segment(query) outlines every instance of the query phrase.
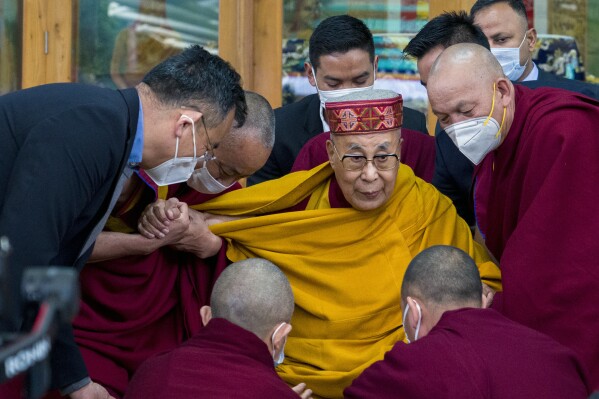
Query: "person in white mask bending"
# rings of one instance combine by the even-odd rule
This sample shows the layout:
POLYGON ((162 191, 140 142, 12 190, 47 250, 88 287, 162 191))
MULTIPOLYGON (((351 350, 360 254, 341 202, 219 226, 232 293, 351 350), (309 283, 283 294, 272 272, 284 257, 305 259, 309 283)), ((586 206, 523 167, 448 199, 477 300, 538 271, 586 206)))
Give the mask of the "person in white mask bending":
MULTIPOLYGON (((304 64, 309 83, 318 91, 297 102, 275 109, 276 125, 275 133, 276 139, 273 150, 266 164, 247 181, 250 185, 280 177, 289 173, 299 152, 308 141, 319 134, 328 131, 329 127, 323 116, 324 104, 356 91, 371 90, 374 86, 377 74, 378 57, 375 53, 373 37, 367 26, 360 20, 348 15, 340 15, 327 18, 317 26, 310 38, 309 45, 309 61, 304 64)), ((403 125, 404 135, 406 129, 428 133, 424 114, 404 106, 404 116, 403 125)))
POLYGON ((406 269, 401 288, 401 300, 404 311, 403 322, 409 344, 398 342, 385 356, 384 360, 374 363, 359 376, 345 392, 346 399, 436 398, 459 399, 470 398, 484 398, 507 399, 537 397, 556 399, 563 398, 586 398, 590 390, 580 363, 573 352, 547 336, 514 322, 492 309, 485 309, 487 298, 482 295, 480 276, 473 259, 459 248, 439 245, 427 248, 414 257, 406 269))
MULTIPOLYGON (((204 236, 205 230, 198 227, 196 213, 188 214, 187 205, 199 204, 223 192, 239 188, 238 180, 248 176, 264 164, 272 148, 274 140, 274 115, 270 104, 259 94, 246 91, 247 116, 242 127, 233 127, 217 146, 213 147, 213 139, 202 123, 190 122, 185 135, 196 135, 196 142, 208 142, 207 146, 197 148, 205 151, 197 154, 190 178, 182 173, 179 182, 160 187, 153 181, 173 178, 172 167, 163 169, 167 172, 154 173, 154 179, 149 176, 149 171, 139 171, 128 180, 111 217, 96 241, 88 266, 80 275, 82 298, 81 312, 74 321, 74 335, 93 380, 98 381, 118 397, 124 394, 129 378, 141 362, 159 352, 173 349, 179 343, 169 339, 146 339, 147 329, 163 326, 168 332, 182 324, 177 315, 177 305, 173 298, 173 288, 166 288, 169 281, 177 281, 184 277, 177 277, 186 266, 201 276, 191 296, 199 298, 198 308, 208 300, 213 276, 218 273, 199 259, 213 256, 221 247, 221 239, 211 240, 213 235, 204 236), (154 239, 146 238, 137 233, 138 218, 144 209, 156 199, 175 198, 182 201, 179 206, 183 216, 170 222, 165 231, 154 231, 154 239), (148 282, 153 278, 160 282, 159 287, 148 282), (117 363, 116 358, 125 360, 117 363)), ((184 339, 193 328, 181 329, 186 330, 179 338, 184 339)), ((177 288, 184 292, 180 280, 177 288)), ((185 136, 186 144, 194 141, 185 136)))
POLYGON ((476 224, 488 249, 499 262, 505 290, 494 299, 493 306, 512 319, 546 334, 574 350, 590 373, 592 388, 599 388, 599 317, 599 275, 597 271, 598 246, 595 238, 599 223, 596 199, 599 195, 599 186, 592 183, 599 174, 599 133, 599 102, 583 95, 566 90, 544 87, 531 89, 522 85, 516 85, 506 78, 499 63, 489 51, 480 45, 460 43, 445 49, 431 67, 427 88, 431 106, 441 125, 458 149, 475 164, 473 193, 476 224))

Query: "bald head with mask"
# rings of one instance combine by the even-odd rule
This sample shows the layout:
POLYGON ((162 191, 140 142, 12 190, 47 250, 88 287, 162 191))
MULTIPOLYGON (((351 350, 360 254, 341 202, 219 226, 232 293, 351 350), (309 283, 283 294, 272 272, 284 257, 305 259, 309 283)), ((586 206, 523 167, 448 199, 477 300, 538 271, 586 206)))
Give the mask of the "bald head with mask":
POLYGON ((427 88, 430 104, 442 127, 454 143, 467 158, 475 164, 479 164, 487 154, 497 148, 505 138, 513 120, 515 108, 514 86, 505 76, 500 65, 491 52, 480 45, 462 43, 448 47, 437 59, 431 68, 427 88))
POLYGON ((426 335, 437 324, 444 312, 468 307, 473 308, 481 308, 483 304, 482 286, 479 272, 472 258, 465 252, 455 247, 441 245, 428 248, 419 253, 410 263, 405 273, 401 291, 404 327, 408 341, 414 341, 426 335))
POLYGON ((294 299, 291 287, 286 277, 274 264, 267 260, 259 258, 251 258, 233 263, 225 269, 218 279, 213 289, 210 300, 211 306, 203 306, 200 310, 202 321, 205 326, 213 318, 222 318, 244 329, 253 333, 265 343, 273 357, 275 365, 282 363, 284 356, 284 347, 287 336, 291 330, 290 320, 294 309, 294 299))

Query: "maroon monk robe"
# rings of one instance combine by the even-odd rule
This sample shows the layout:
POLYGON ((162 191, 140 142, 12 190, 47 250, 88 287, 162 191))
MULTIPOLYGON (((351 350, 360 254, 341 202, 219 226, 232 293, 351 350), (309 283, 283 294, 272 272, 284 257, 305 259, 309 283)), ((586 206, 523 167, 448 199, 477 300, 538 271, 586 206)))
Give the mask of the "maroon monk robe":
POLYGON ((492 309, 479 309, 465 308, 458 310, 445 312, 436 326, 424 337, 410 344, 399 342, 385 355, 384 360, 374 363, 360 375, 344 393, 346 398, 376 399, 395 398, 497 399, 540 398, 546 399, 587 398, 589 391, 583 369, 574 352, 545 335, 511 321, 492 309))
POLYGON ((272 357, 265 343, 254 334, 224 319, 214 318, 201 331, 178 348, 168 353, 156 356, 143 363, 133 378, 126 393, 126 399, 177 398, 282 398, 297 399, 298 395, 279 378, 275 371, 272 357))
MULTIPOLYGON (((131 256, 86 265, 80 276, 82 301, 80 311, 73 324, 76 341, 80 348, 91 378, 105 387, 117 398, 123 395, 132 374, 143 361, 157 353, 173 349, 202 328, 198 309, 208 303, 212 286, 227 263, 224 246, 218 256, 203 261, 191 254, 168 248, 162 248, 146 256, 131 256)), ((126 225, 135 228, 140 214, 147 204, 154 201, 156 186, 146 178, 147 186, 142 184, 134 196, 134 204, 126 203, 118 216, 126 225)), ((189 204, 197 204, 214 197, 196 192, 184 183, 169 186, 168 198, 175 197, 189 204)))
MULTIPOLYGON (((408 129, 402 128, 401 130, 403 141, 400 154, 402 163, 408 165, 414 171, 415 175, 430 183, 433 177, 435 154, 436 150, 434 137, 426 134, 408 129)), ((326 142, 330 137, 329 131, 318 135, 309 140, 302 148, 295 161, 291 171, 308 170, 321 164, 329 160, 326 148, 326 142)))
POLYGON ((475 169, 475 208, 478 225, 486 239, 486 245, 499 261, 502 271, 503 293, 496 296, 494 306, 509 318, 547 334, 576 351, 589 371, 592 388, 599 388, 599 186, 599 102, 572 92, 548 88, 531 89, 515 85, 516 100, 514 120, 504 142, 475 169))

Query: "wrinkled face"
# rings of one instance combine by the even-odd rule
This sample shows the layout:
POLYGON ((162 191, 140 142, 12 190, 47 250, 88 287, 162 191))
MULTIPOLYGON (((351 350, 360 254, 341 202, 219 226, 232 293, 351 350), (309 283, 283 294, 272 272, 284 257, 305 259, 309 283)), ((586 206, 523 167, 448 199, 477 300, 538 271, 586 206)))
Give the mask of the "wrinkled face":
POLYGON ((528 30, 527 23, 522 16, 518 14, 505 2, 501 2, 484 8, 475 14, 474 23, 480 27, 489 41, 490 48, 516 48, 520 47, 520 65, 525 65, 530 58, 533 51, 536 40, 536 33, 532 29, 528 30), (526 34, 526 40, 522 43, 525 36, 526 34))
POLYGON ((417 60, 417 67, 420 77, 421 84, 426 87, 428 80, 428 76, 433 63, 438 57, 444 49, 441 45, 435 47, 430 50, 421 58, 417 60))
POLYGON ((315 77, 314 70, 309 63, 305 63, 305 68, 309 81, 312 86, 316 86, 316 81, 320 90, 325 91, 352 88, 369 86, 373 84, 375 78, 374 73, 378 61, 376 57, 374 64, 370 61, 369 53, 360 49, 352 49, 345 53, 336 53, 320 56, 318 65, 315 77))
MULTIPOLYGON (((227 186, 240 179, 248 177, 254 173, 265 164, 270 154, 270 150, 265 147, 257 137, 248 137, 241 132, 236 132, 236 140, 230 140, 226 138, 222 141, 220 146, 214 150, 215 159, 212 159, 207 162, 207 168, 211 175, 225 186, 227 186)), ((197 167, 202 167, 200 162, 197 167)), ((243 126, 240 130, 244 129, 243 126)))
POLYGON ((391 154, 400 154, 401 136, 400 129, 381 133, 354 135, 333 135, 334 147, 332 142, 327 140, 327 152, 338 183, 346 200, 357 210, 370 210, 378 208, 384 205, 392 195, 396 182, 398 166, 389 170, 378 170, 372 162, 367 162, 363 169, 354 171, 346 170, 343 166, 341 159, 345 155, 359 155, 364 156, 368 159, 372 159, 374 155, 391 154), (338 155, 334 153, 336 148, 338 155))
MULTIPOLYGON (((442 75, 440 74, 431 79, 427 87, 427 91, 432 110, 437 117, 442 128, 444 128, 452 124, 477 117, 487 117, 491 110, 492 105, 493 87, 491 82, 487 87, 481 87, 480 81, 468 77, 468 71, 458 68, 445 68, 442 75)), ((503 109, 504 108, 497 103, 492 116, 497 120, 501 120, 503 109)))
POLYGON ((209 140, 208 148, 211 144, 214 149, 218 148, 221 142, 226 136, 230 132, 234 119, 235 111, 233 108, 226 116, 220 124, 214 127, 208 127, 205 125, 203 119, 200 124, 203 126, 197 126, 196 134, 198 134, 204 141, 209 140))

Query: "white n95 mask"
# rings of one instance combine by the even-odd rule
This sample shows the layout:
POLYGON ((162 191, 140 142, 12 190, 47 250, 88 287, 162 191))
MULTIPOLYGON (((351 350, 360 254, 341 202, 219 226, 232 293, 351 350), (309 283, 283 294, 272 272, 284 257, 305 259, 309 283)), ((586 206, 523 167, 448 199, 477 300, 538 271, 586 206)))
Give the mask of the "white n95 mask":
POLYGON ((500 125, 495 119, 491 117, 494 109, 495 97, 495 84, 494 86, 492 107, 488 117, 479 117, 452 124, 444 129, 447 134, 460 151, 463 154, 474 164, 478 165, 486 155, 497 148, 501 142, 501 131, 505 118, 507 109, 504 107, 503 117, 500 125))
POLYGON ((194 153, 193 157, 178 157, 179 137, 176 138, 176 145, 174 158, 168 160, 153 168, 145 170, 148 176, 159 186, 164 186, 187 181, 193 172, 197 163, 196 148, 195 125, 193 119, 186 115, 182 115, 181 118, 190 120, 192 127, 192 134, 194 149, 194 153))

